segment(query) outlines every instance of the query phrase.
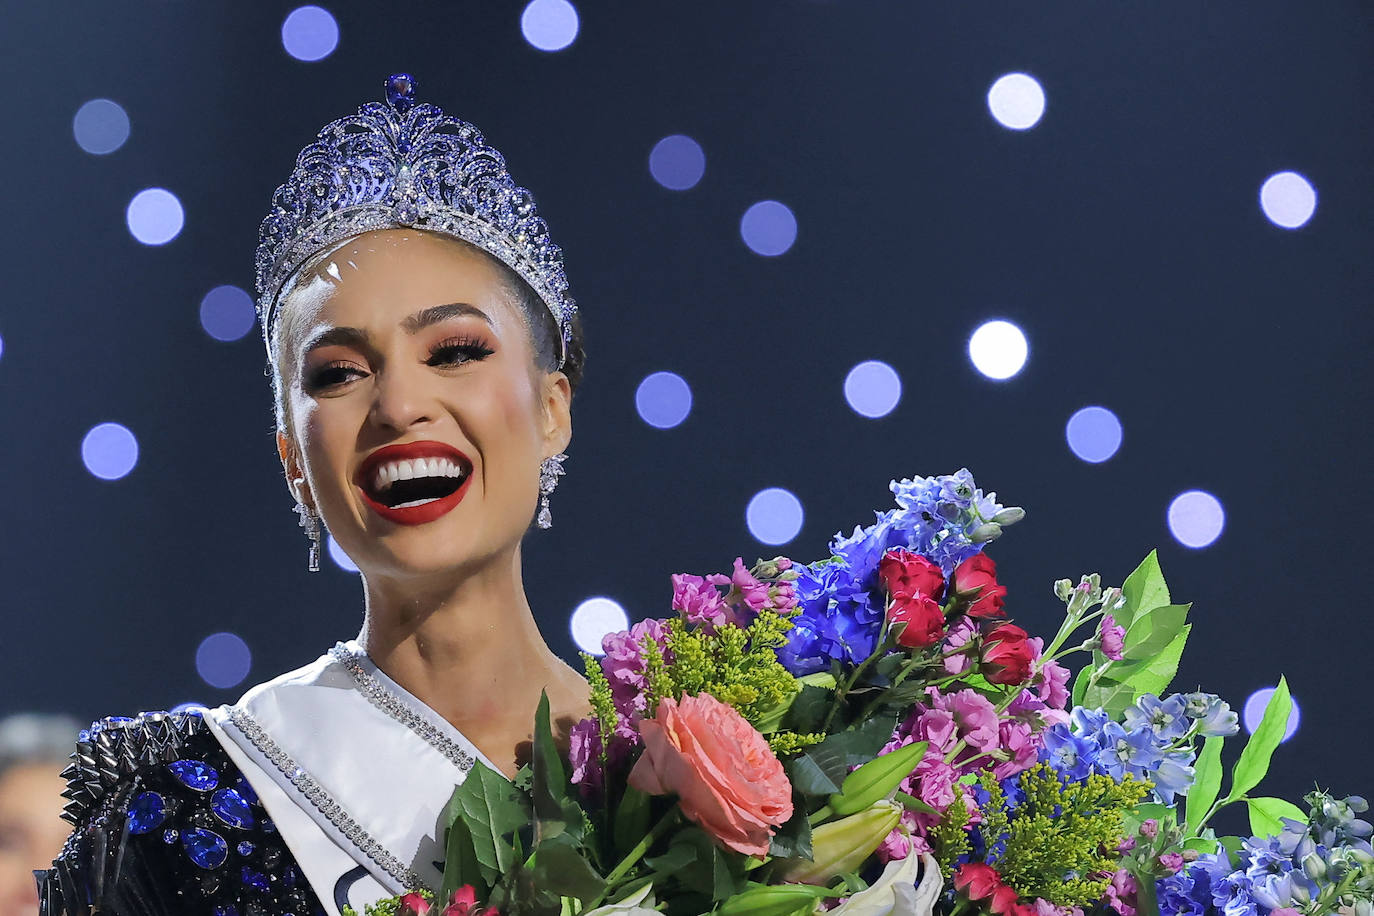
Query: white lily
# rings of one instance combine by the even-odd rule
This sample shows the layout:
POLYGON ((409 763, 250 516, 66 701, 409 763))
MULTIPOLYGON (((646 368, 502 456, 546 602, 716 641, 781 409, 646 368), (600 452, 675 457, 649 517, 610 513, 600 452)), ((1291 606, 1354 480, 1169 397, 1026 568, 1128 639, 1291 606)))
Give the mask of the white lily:
POLYGON ((939 865, 929 853, 919 857, 911 853, 906 858, 889 862, 878 880, 868 888, 853 895, 841 905, 828 911, 827 916, 932 916, 943 886, 939 865))
POLYGON ((640 890, 621 901, 605 905, 581 914, 581 916, 662 916, 655 908, 656 903, 652 895, 653 888, 651 884, 647 884, 640 890))

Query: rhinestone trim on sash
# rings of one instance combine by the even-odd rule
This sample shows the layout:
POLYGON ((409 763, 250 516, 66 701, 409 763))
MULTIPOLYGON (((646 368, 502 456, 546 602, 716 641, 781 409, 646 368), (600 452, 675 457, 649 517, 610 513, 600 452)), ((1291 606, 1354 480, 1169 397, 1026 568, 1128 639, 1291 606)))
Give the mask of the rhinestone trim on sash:
POLYGON ((352 677, 360 692, 377 708, 416 734, 440 752, 465 774, 476 763, 475 758, 445 735, 429 721, 413 710, 363 667, 355 654, 342 642, 338 642, 329 652, 330 657, 344 667, 352 677))
POLYGON ((266 733, 252 716, 241 707, 232 707, 229 714, 230 720, 252 743, 329 822, 349 841, 386 872, 404 890, 420 889, 433 890, 408 866, 374 839, 331 797, 327 791, 266 733))

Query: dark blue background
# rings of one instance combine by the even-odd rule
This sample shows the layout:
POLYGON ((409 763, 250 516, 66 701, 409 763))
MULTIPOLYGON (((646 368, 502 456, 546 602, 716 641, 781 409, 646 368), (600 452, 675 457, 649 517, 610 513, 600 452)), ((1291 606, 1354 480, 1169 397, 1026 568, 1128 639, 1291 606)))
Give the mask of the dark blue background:
POLYGON ((590 359, 552 529, 526 541, 527 590, 553 645, 572 658, 566 618, 583 597, 608 593, 638 617, 666 612, 670 572, 723 570, 735 556, 772 555, 745 530, 743 507, 759 488, 783 485, 804 501, 807 523, 785 551, 805 561, 888 501, 889 478, 972 469, 981 485, 1030 514, 993 548, 1019 622, 1047 636, 1057 621, 1051 581, 1095 570, 1116 583, 1155 545, 1177 600, 1194 602, 1194 634, 1176 686, 1217 691, 1235 703, 1286 673, 1305 714, 1299 734, 1278 752, 1268 790, 1296 799, 1316 781, 1338 793, 1369 792, 1371 665, 1365 529, 1374 515, 1368 482, 1374 141, 1371 7, 1356 2, 1082 3, 767 2, 585 3, 577 42, 553 55, 531 49, 519 32, 520 3, 330 3, 343 37, 332 57, 306 65, 283 52, 278 31, 292 3, 9 4, 0 39, 5 104, 0 386, 5 670, 0 712, 36 708, 92 716, 236 698, 197 679, 194 650, 209 632, 239 632, 255 652, 250 684, 306 662, 360 625, 360 586, 330 563, 312 577, 273 445, 270 395, 258 333, 224 345, 200 330, 197 304, 213 285, 251 286, 251 256, 269 195, 318 126, 379 95, 386 73, 414 71, 422 96, 479 125, 536 197, 561 247, 586 324, 590 359), (1027 368, 1006 383, 983 379, 965 356, 968 333, 994 316, 1018 322, 1031 340, 1027 368), (1193 486, 1216 493, 1228 511, 1222 538, 1199 552, 1175 544, 1164 521, 1169 500, 1193 486), (865 358, 892 363, 906 384, 899 408, 876 422, 852 414, 841 396, 845 372, 865 358), (187 208, 186 229, 168 246, 144 247, 124 227, 129 197, 148 185, 171 188, 187 208), (1015 69, 1035 74, 1049 97, 1044 121, 1024 133, 997 126, 984 103, 991 81, 1015 69), (78 446, 89 427, 109 419, 133 429, 143 451, 131 476, 107 483, 84 471, 78 446), (689 420, 668 432, 646 427, 633 408, 638 380, 662 368, 683 374, 697 398, 689 420), (1101 466, 1078 461, 1063 441, 1066 418, 1087 403, 1111 406, 1126 427, 1121 453, 1101 466), (73 112, 96 96, 119 100, 134 122, 128 145, 108 157, 84 154, 72 140, 73 112), (1302 172, 1319 191, 1315 217, 1297 232, 1275 228, 1257 207, 1260 183, 1286 168, 1302 172), (647 173, 648 150, 670 132, 693 135, 708 154, 704 180, 689 192, 665 191, 647 173), (742 211, 767 198, 785 201, 800 222, 796 245, 776 259, 751 254, 737 233, 742 211))

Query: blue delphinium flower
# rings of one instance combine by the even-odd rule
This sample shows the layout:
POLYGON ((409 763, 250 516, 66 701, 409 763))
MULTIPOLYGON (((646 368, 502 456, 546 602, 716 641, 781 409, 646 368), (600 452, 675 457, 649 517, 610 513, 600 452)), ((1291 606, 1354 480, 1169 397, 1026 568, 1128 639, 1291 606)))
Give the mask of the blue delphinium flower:
POLYGON ((1083 781, 1095 771, 1100 748, 1096 741, 1090 738, 1074 734, 1066 725, 1058 724, 1044 731, 1043 743, 1040 753, 1040 761, 1047 763, 1063 776, 1074 781, 1083 781))
POLYGON ((1174 916, 1206 916, 1211 908, 1212 900, 1209 877, 1205 869, 1194 867, 1189 867, 1157 881, 1156 888, 1159 913, 1174 916))
POLYGON ((856 579, 853 567, 846 560, 832 560, 800 567, 794 585, 797 596, 797 614, 791 618, 792 625, 787 643, 778 650, 779 660, 794 675, 800 676, 830 669, 832 659, 849 664, 859 664, 874 651, 884 611, 881 604, 875 602, 871 591, 856 579))
POLYGON ((1170 741, 1184 736, 1190 728, 1189 722, 1185 714, 1185 700, 1181 694, 1175 694, 1163 700, 1152 694, 1145 694, 1138 699, 1135 704, 1125 709, 1123 716, 1125 726, 1132 730, 1143 727, 1152 731, 1156 739, 1170 741))
POLYGON ((1199 722, 1199 734, 1204 737, 1224 737, 1234 735, 1239 731, 1239 718, 1236 712, 1231 709, 1227 703, 1215 695, 1198 692, 1183 695, 1186 716, 1199 722))

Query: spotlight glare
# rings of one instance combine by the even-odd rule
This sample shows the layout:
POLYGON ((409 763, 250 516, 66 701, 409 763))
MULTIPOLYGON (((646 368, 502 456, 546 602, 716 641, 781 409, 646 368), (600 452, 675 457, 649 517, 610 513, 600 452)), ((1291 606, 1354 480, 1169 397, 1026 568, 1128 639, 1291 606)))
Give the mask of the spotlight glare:
POLYGON ((218 688, 228 688, 236 686, 245 679, 251 667, 251 652, 243 639, 234 633, 220 632, 206 637, 200 644, 196 653, 196 666, 198 674, 210 686, 218 688))
POLYGON ((604 655, 601 638, 610 633, 629 629, 629 619, 623 607, 617 602, 607 597, 598 596, 589 598, 578 605, 571 616, 570 629, 574 641, 582 651, 599 656, 604 655))
POLYGON ((1293 171, 1287 171, 1273 174, 1263 183, 1260 193, 1261 208, 1269 220, 1281 228, 1290 229, 1300 228, 1308 222, 1314 213, 1317 201, 1315 189, 1305 177, 1293 171))
POLYGON ((976 369, 985 376, 995 380, 1005 380, 1019 373, 1027 360, 1028 348, 1026 337, 1019 327, 1005 320, 992 320, 980 325, 971 336, 968 345, 969 356, 976 369))
POLYGON ((743 215, 740 225, 740 234, 746 245, 755 253, 765 256, 775 256, 783 254, 791 248, 795 241, 797 233, 797 220, 789 207, 775 200, 766 200, 753 204, 743 215))
POLYGON ((130 124, 128 116, 124 109, 114 101, 102 98, 88 101, 79 108, 73 120, 73 134, 78 145, 86 152, 95 155, 104 155, 118 150, 126 141, 130 132, 130 124))
POLYGON ((1099 406, 1089 406, 1074 412, 1066 425, 1065 434, 1069 447, 1078 458, 1088 463, 1101 463, 1113 457, 1119 449, 1122 439, 1122 426, 1117 416, 1109 409, 1099 406))
POLYGON ((178 198, 170 191, 160 188, 148 188, 135 195, 126 209, 126 221, 130 232, 138 242, 151 246, 162 245, 177 237, 184 225, 184 211, 178 198))
POLYGON ((521 30, 527 42, 537 49, 548 52, 563 50, 572 44, 579 32, 579 15, 570 0, 532 0, 526 6, 521 17, 521 30))
POLYGON ((851 408, 859 415, 870 418, 880 418, 889 414, 896 406, 900 399, 902 389, 900 377, 894 368, 885 362, 870 360, 858 364, 852 368, 846 377, 844 385, 845 398, 851 408))
POLYGON ((1026 130, 1039 122, 1044 113, 1046 101, 1043 89, 1038 81, 1028 74, 1018 72, 1004 75, 993 83, 987 94, 987 104, 994 118, 1005 127, 1016 130, 1026 130))
POLYGON ((692 406, 692 393, 686 381, 679 375, 665 370, 647 375, 638 387, 635 398, 637 411, 645 423, 660 429, 669 429, 681 424, 689 414, 692 406))
POLYGON ((1225 514, 1221 503, 1214 495, 1201 490, 1188 490, 1176 496, 1169 506, 1167 514, 1168 527, 1177 541, 1184 546, 1192 548, 1202 548, 1210 545, 1221 535, 1225 522, 1225 514))
POLYGON ((339 545, 332 534, 327 535, 328 541, 328 551, 331 558, 338 567, 347 572, 354 573, 359 573, 359 568, 348 556, 339 545))
POLYGON ((295 59, 305 62, 315 62, 328 57, 337 47, 339 40, 339 29, 337 21, 329 11, 317 5, 307 5, 296 8, 284 20, 281 30, 281 38, 284 49, 295 59))
MULTIPOLYGON (((1258 690, 1251 694, 1244 704, 1242 718, 1245 730, 1252 735, 1260 724, 1269 701, 1276 691, 1274 687, 1265 687, 1258 690)), ((1292 698, 1292 707, 1284 734, 1279 741, 1286 742, 1294 735, 1300 723, 1301 717, 1300 708, 1296 698, 1292 698)))
POLYGON ((97 425, 90 429, 83 439, 81 450, 83 462, 90 473, 103 480, 115 480, 126 476, 136 465, 139 451, 137 440, 129 429, 118 423, 106 422, 97 425))
POLYGON ((665 137, 656 144, 650 154, 649 165, 652 176, 662 186, 671 190, 686 190, 695 186, 704 175, 705 157, 701 146, 691 137, 679 134, 665 137))
POLYGON ((254 304, 249 294, 237 286, 222 285, 212 288, 203 298, 200 305, 200 321, 204 330, 216 340, 227 342, 238 340, 251 330, 256 319, 254 304))
POLYGON ((775 546, 787 543, 795 538, 803 526, 804 514, 801 502, 794 494, 784 488, 773 487, 758 491, 750 501, 746 511, 746 524, 752 535, 762 543, 775 546))

